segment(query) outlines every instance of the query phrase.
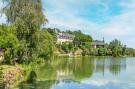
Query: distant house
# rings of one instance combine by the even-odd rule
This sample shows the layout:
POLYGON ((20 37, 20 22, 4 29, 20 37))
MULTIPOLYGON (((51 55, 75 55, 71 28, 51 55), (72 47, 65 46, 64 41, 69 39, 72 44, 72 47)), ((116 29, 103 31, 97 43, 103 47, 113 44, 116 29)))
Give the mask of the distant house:
POLYGON ((98 48, 103 47, 104 49, 105 45, 105 42, 103 37, 103 41, 98 40, 94 40, 92 43, 92 47, 94 48, 98 48))
POLYGON ((1 63, 4 59, 4 49, 1 49, 0 47, 0 61, 1 63))
POLYGON ((70 34, 64 33, 58 33, 57 38, 57 44, 60 44, 64 42, 73 42, 75 36, 70 34))

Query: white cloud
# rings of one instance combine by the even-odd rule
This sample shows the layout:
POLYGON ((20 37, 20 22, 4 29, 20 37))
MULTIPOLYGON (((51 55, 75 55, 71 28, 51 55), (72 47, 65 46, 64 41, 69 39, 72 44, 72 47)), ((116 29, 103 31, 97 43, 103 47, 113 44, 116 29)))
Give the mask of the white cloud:
POLYGON ((92 79, 94 80, 90 79, 89 80, 85 80, 81 81, 81 83, 88 84, 96 86, 104 86, 111 83, 111 84, 113 83, 117 84, 115 83, 119 83, 119 81, 117 80, 104 79, 94 79, 96 80, 92 79))
POLYGON ((135 7, 135 0, 127 0, 129 1, 124 1, 120 2, 120 5, 123 9, 123 13, 119 15, 115 16, 114 16, 111 18, 109 23, 107 24, 106 25, 102 30, 103 33, 111 36, 122 36, 120 37, 125 36, 134 36, 135 30, 135 11, 134 13, 135 7))
POLYGON ((120 3, 121 6, 126 9, 131 10, 135 8, 135 0, 126 0, 128 1, 124 0, 126 1, 120 3))
POLYGON ((128 47, 132 47, 135 48, 134 44, 135 46, 135 37, 133 36, 132 36, 127 39, 125 39, 126 43, 128 47))
MULTIPOLYGON (((131 7, 127 6, 127 4, 126 4, 124 12, 122 14, 115 16, 114 16, 111 18, 110 19, 109 23, 108 23, 102 28, 101 33, 105 35, 107 37, 114 38, 118 38, 124 42, 128 47, 134 47, 135 49, 134 43, 135 45, 134 39, 135 41, 135 34, 134 36, 135 30, 135 13, 134 11, 135 7, 133 7, 135 5, 135 1, 134 4, 132 1, 131 7), (131 8, 132 7, 132 10, 131 8)), ((124 5, 123 6, 124 8, 124 5)))
POLYGON ((6 23, 6 17, 3 13, 0 17, 0 24, 5 23, 6 23))
POLYGON ((135 17, 135 12, 133 11, 129 11, 131 12, 125 12, 117 16, 111 18, 109 23, 104 26, 106 27, 102 28, 102 32, 107 35, 114 36, 127 36, 131 35, 129 36, 133 35, 133 32, 135 32, 135 19, 134 21, 135 17))
MULTIPOLYGON (((47 8, 44 13, 45 13, 46 16, 49 21, 49 24, 47 24, 47 27, 57 27, 61 29, 72 30, 81 30, 85 33, 89 34, 93 34, 95 37, 97 34, 97 32, 99 36, 101 34, 96 31, 100 29, 100 25, 96 24, 98 23, 93 23, 92 21, 88 21, 87 19, 82 18, 77 15, 77 13, 79 10, 80 9, 88 9, 84 7, 89 4, 99 4, 104 6, 104 3, 99 2, 102 0, 87 0, 83 1, 83 0, 78 1, 72 0, 60 0, 59 2, 56 0, 51 0, 53 1, 48 1, 51 7, 50 6, 48 11, 47 8), (72 10, 77 7, 78 9, 76 10, 72 10), (51 8, 56 8, 54 9, 51 8), (59 3, 60 2, 62 3, 59 3)), ((44 3, 47 3, 48 4, 46 0, 44 3)))
POLYGON ((88 29, 93 28, 97 26, 97 24, 92 23, 78 17, 70 14, 68 13, 62 13, 66 15, 63 16, 66 17, 66 21, 65 18, 61 17, 57 18, 56 14, 57 16, 57 14, 54 13, 56 12, 52 13, 50 15, 50 12, 47 16, 47 17, 49 20, 49 24, 47 25, 55 26, 59 26, 64 27, 68 29, 76 29, 74 30, 81 29, 88 29))

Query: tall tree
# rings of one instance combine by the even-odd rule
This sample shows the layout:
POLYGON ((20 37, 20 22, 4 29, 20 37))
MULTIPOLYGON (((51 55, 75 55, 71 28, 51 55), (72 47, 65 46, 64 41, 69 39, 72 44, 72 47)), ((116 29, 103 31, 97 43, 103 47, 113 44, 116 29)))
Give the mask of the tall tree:
POLYGON ((37 43, 38 38, 37 35, 36 35, 42 24, 47 21, 43 13, 42 8, 42 4, 41 0, 4 0, 4 3, 5 1, 7 6, 4 9, 4 13, 6 14, 8 22, 11 24, 14 24, 16 28, 16 35, 17 37, 20 41, 22 45, 21 45, 19 54, 22 56, 20 59, 31 59, 35 50, 36 50, 37 46, 36 41, 37 43))

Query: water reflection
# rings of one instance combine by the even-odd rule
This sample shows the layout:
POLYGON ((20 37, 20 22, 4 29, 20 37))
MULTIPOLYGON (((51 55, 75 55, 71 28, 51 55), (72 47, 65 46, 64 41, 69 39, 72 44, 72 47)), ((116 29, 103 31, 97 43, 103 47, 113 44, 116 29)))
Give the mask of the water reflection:
POLYGON ((111 69, 109 69, 112 74, 116 75, 121 74, 119 73, 123 70, 126 70, 126 60, 124 59, 114 59, 110 60, 110 67, 109 68, 111 69))
POLYGON ((53 84, 55 84, 56 81, 54 80, 49 80, 47 81, 38 81, 34 83, 28 83, 24 82, 20 84, 19 89, 50 89, 51 88, 53 84))
POLYGON ((110 71, 110 73, 111 73, 115 76, 120 74, 121 71, 126 70, 126 59, 124 58, 107 58, 103 59, 95 59, 94 62, 95 67, 94 68, 95 71, 101 73, 104 77, 105 72, 110 71))
MULTIPOLYGON (((37 77, 37 82, 33 83, 23 83, 19 85, 20 89, 83 89, 82 87, 84 87, 84 89, 88 89, 93 86, 90 84, 96 84, 94 83, 100 84, 100 82, 103 83, 108 83, 108 81, 113 84, 114 83, 116 83, 115 79, 113 79, 114 78, 119 75, 120 77, 122 72, 126 71, 127 67, 127 59, 123 58, 101 58, 87 57, 83 57, 81 58, 69 58, 71 59, 65 58, 61 58, 53 60, 51 63, 47 63, 43 65, 39 65, 39 67, 35 68, 35 72, 37 77), (112 78, 112 79, 108 80, 104 80, 107 78, 112 78), (68 84, 73 85, 69 88, 68 84), (57 86, 62 86, 61 88, 57 86)), ((109 89, 111 89, 110 86, 109 89)), ((94 88, 97 89, 99 88, 94 88)))
POLYGON ((29 75, 28 78, 27 82, 29 83, 33 83, 36 82, 37 76, 36 72, 33 70, 32 70, 29 75))

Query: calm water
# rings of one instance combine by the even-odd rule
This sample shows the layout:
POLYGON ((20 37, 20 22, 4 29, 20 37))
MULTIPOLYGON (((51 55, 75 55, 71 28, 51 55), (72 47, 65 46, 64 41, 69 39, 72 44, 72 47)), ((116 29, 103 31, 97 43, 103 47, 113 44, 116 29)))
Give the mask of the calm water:
POLYGON ((135 89, 135 58, 96 58, 89 57, 85 58, 75 58, 77 59, 71 58, 60 58, 55 60, 50 63, 48 63, 38 66, 35 67, 34 70, 37 76, 37 81, 34 83, 24 83, 20 84, 19 89, 135 89))

